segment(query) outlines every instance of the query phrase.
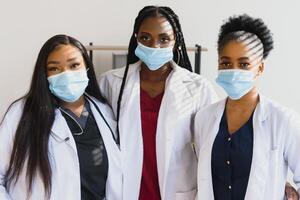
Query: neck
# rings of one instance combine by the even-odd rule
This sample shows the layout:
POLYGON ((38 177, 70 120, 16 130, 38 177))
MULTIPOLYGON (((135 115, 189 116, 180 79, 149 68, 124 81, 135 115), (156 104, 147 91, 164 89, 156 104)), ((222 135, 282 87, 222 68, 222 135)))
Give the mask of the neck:
POLYGON ((259 101, 259 96, 258 91, 256 87, 253 88, 253 89, 241 98, 237 100, 233 100, 229 98, 228 99, 226 104, 227 108, 239 108, 240 110, 251 109, 254 107, 255 108, 259 101))
POLYGON ((172 69, 172 68, 169 62, 165 64, 157 70, 153 71, 148 68, 143 62, 141 66, 140 76, 141 80, 154 81, 154 82, 161 81, 165 81, 168 76, 172 69))
POLYGON ((85 102, 84 96, 82 95, 79 99, 74 102, 69 102, 61 101, 60 104, 61 106, 70 110, 75 114, 78 116, 80 116, 82 112, 85 102))

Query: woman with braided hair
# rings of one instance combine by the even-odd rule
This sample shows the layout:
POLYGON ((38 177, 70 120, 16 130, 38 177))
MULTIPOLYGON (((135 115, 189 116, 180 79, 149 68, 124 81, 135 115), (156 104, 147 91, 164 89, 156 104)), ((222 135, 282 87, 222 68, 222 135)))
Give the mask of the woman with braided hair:
POLYGON ((183 35, 177 15, 168 7, 146 6, 141 10, 136 18, 128 50, 127 63, 125 67, 107 72, 101 76, 99 85, 103 94, 108 101, 117 117, 119 135, 118 140, 122 154, 123 182, 123 200, 147 199, 156 200, 160 199, 169 200, 181 199, 186 200, 195 199, 197 191, 196 175, 197 167, 197 158, 193 146, 193 119, 196 112, 202 107, 210 104, 217 98, 209 82, 201 76, 191 72, 192 68, 188 57, 183 35))

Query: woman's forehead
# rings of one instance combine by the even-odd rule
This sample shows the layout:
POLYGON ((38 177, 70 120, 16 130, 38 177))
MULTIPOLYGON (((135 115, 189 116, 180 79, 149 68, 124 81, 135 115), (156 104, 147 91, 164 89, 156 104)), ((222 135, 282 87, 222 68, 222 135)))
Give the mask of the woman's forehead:
POLYGON ((220 52, 220 57, 225 56, 223 57, 228 57, 234 59, 240 59, 238 58, 246 57, 250 59, 250 60, 255 59, 257 59, 263 56, 263 50, 262 46, 259 45, 255 46, 251 45, 246 41, 231 41, 224 45, 224 46, 220 52))
POLYGON ((48 57, 48 61, 53 60, 67 60, 71 58, 80 58, 82 57, 81 53, 79 49, 71 45, 62 45, 60 46, 50 53, 48 57))
POLYGON ((173 29, 170 23, 166 18, 162 16, 157 16, 159 17, 149 17, 144 20, 141 25, 139 29, 139 32, 154 33, 159 34, 157 35, 166 33, 169 35, 174 34, 173 31, 173 29))

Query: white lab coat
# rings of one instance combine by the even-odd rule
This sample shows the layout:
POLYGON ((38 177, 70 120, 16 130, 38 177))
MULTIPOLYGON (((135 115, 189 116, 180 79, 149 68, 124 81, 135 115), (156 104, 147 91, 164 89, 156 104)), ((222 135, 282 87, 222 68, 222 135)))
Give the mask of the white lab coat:
MULTIPOLYGON (((194 138, 192 133, 193 125, 193 120, 197 110, 206 105, 210 104, 216 100, 216 95, 209 82, 199 75, 190 72, 180 67, 175 62, 171 62, 173 69, 166 82, 165 90, 161 105, 157 124, 156 141, 156 151, 160 193, 163 200, 188 200, 195 199, 197 188, 196 182, 197 160, 191 144, 194 138)), ((140 71, 141 61, 129 66, 129 71, 123 95, 121 107, 119 127, 120 131, 120 145, 122 157, 123 179, 123 194, 124 200, 137 200, 139 196, 143 161, 143 143, 141 125, 140 96, 140 71)), ((101 76, 99 84, 102 92, 112 106, 115 115, 117 111, 117 101, 125 67, 120 69, 110 71, 101 76)))
MULTIPOLYGON (((263 200, 267 199, 278 200, 283 200, 288 168, 289 166, 294 175, 294 181, 299 189, 300 185, 300 118, 296 113, 270 100, 260 96, 260 100, 255 110, 253 118, 253 132, 254 137, 253 142, 253 153, 251 169, 246 193, 245 200, 263 200)), ((226 99, 207 107, 197 113, 195 120, 195 133, 196 145, 199 150, 198 175, 198 200, 214 200, 212 181, 211 162, 212 147, 216 136, 218 132, 221 119, 225 107, 226 99)))
MULTIPOLYGON (((55 112, 55 120, 51 130, 51 134, 49 140, 49 151, 50 163, 52 171, 52 190, 50 200, 81 200, 81 190, 79 164, 76 146, 74 139, 66 122, 58 108, 55 112), (69 141, 65 139, 69 137, 69 141)), ((0 129, 0 200, 21 200, 26 199, 27 191, 27 183, 25 179, 26 173, 25 171, 22 172, 16 185, 12 185, 9 192, 3 185, 3 179, 8 167, 14 140, 16 129, 23 110, 24 100, 20 100, 13 105, 5 117, 0 129)), ((108 165, 109 163, 108 176, 106 186, 106 200, 122 200, 122 173, 120 167, 120 152, 118 147, 115 142, 109 129, 91 102, 90 104, 91 108, 105 145, 108 157, 108 165)), ((38 175, 33 182, 32 193, 30 200, 40 200, 45 199, 44 187, 40 177, 38 175)), ((110 107, 100 102, 93 98, 109 124, 114 132, 116 128, 116 124, 110 107)))

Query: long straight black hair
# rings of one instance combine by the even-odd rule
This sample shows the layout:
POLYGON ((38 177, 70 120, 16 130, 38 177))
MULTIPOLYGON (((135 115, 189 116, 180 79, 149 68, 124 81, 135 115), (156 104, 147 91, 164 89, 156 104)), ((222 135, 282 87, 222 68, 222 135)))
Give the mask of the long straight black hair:
MULTIPOLYGON (((128 72, 129 65, 135 63, 140 59, 135 55, 135 50, 137 46, 137 40, 136 35, 137 35, 141 25, 146 18, 153 17, 162 17, 166 18, 171 25, 173 29, 175 36, 175 45, 173 51, 173 59, 179 66, 184 68, 192 72, 191 64, 188 56, 184 39, 181 27, 178 16, 174 12, 171 8, 167 7, 153 6, 145 6, 139 13, 135 20, 133 32, 130 40, 128 50, 127 61, 123 78, 118 98, 117 107, 117 130, 119 135, 119 123, 120 109, 122 98, 123 93, 128 72)), ((117 142, 119 145, 120 141, 118 136, 117 142)))
POLYGON ((71 45, 77 48, 81 53, 87 68, 90 68, 87 72, 89 81, 86 92, 100 101, 105 102, 98 85, 93 65, 84 46, 77 40, 67 35, 55 35, 44 44, 40 51, 35 65, 30 88, 27 94, 20 99, 12 103, 10 107, 19 100, 24 99, 24 107, 16 132, 12 151, 8 169, 4 178, 5 187, 9 190, 11 184, 16 184, 22 171, 25 170, 28 183, 28 194, 30 194, 32 186, 35 176, 40 175, 44 185, 45 191, 45 195, 48 199, 51 194, 51 184, 52 172, 48 152, 48 144, 52 126, 55 118, 55 110, 58 105, 58 99, 50 93, 46 70, 48 56, 52 52, 56 50, 56 48, 62 45, 71 45))

